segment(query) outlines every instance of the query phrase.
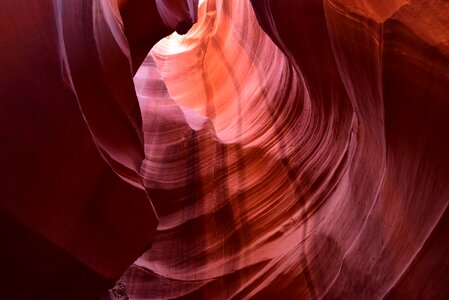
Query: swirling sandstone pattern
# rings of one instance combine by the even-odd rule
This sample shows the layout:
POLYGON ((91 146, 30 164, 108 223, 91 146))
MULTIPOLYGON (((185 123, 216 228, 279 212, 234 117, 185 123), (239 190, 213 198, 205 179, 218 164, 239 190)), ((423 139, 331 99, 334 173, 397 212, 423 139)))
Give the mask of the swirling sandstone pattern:
POLYGON ((448 299, 449 293, 449 218, 449 26, 449 3, 442 0, 396 0, 388 2, 375 0, 202 0, 196 14, 197 1, 177 0, 116 0, 30 1, 0 2, 0 21, 8 30, 0 32, 0 99, 1 141, 1 166, 8 174, 1 179, 6 198, 1 200, 2 225, 15 228, 12 233, 3 233, 10 242, 0 256, 17 258, 7 262, 11 298, 94 298, 131 264, 114 288, 104 295, 104 299, 248 299, 269 299, 279 296, 288 299, 448 299), (28 18, 18 21, 13 12, 29 9, 28 18), (59 287, 42 285, 39 278, 61 282, 59 287), (186 35, 173 34, 152 46, 173 30, 184 33, 197 21, 186 35), (48 268, 35 262, 38 258, 50 263, 48 268), (31 288, 19 290, 20 282, 31 288), (26 249, 36 249, 27 257, 26 249), (140 255, 152 243, 151 249, 140 255))
POLYGON ((423 1, 397 2, 387 5, 365 0, 355 4, 339 1, 252 1, 258 20, 271 39, 259 28, 249 1, 204 1, 199 10, 200 20, 186 36, 173 35, 158 44, 134 78, 143 114, 146 158, 142 168, 144 183, 150 190, 160 221, 153 247, 128 270, 122 279, 131 298, 265 298, 280 295, 290 298, 348 298, 353 299, 404 298, 443 298, 447 296, 449 279, 443 272, 448 265, 447 174, 449 170, 449 129, 446 120, 448 109, 448 34, 443 25, 449 11, 446 3, 437 0, 425 5, 423 1))
MULTIPOLYGON (((2 245, 1 249, 2 299, 98 299, 105 289, 116 281, 127 267, 150 246, 158 222, 156 214, 142 183, 140 169, 144 156, 144 151, 141 116, 132 78, 131 60, 138 61, 140 52, 150 50, 154 43, 173 30, 166 28, 154 3, 140 13, 141 18, 153 17, 144 31, 126 18, 129 7, 124 1, 94 0, 24 0, 0 1, 0 164, 2 172, 0 205, 2 245), (125 16, 125 37, 118 6, 125 16)), ((148 2, 133 1, 137 8, 148 2)))

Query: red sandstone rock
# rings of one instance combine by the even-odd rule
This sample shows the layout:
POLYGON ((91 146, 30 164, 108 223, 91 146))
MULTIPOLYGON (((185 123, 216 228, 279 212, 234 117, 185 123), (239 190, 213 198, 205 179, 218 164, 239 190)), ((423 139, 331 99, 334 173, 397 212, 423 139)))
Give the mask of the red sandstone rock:
MULTIPOLYGON (((141 115, 133 84, 128 42, 123 32, 120 17, 107 0, 89 1, 75 0, 71 1, 12 1, 0 3, 0 100, 1 139, 0 156, 2 197, 0 203, 2 242, 2 297, 12 299, 98 299, 103 290, 112 284, 142 252, 150 247, 157 222, 157 216, 141 181, 140 168, 144 155, 141 125, 141 115)), ((164 36, 162 20, 152 19, 156 41, 164 36)))
POLYGON ((0 202, 2 232, 7 242, 1 253, 9 298, 94 298, 134 262, 104 299, 166 299, 185 297, 195 299, 270 299, 278 295, 287 299, 445 299, 449 297, 449 252, 448 179, 449 171, 449 58, 448 4, 441 0, 350 1, 342 0, 203 0, 196 15, 196 1, 92 0, 54 1, 45 4, 21 1, 0 4, 0 82, 1 157, 3 198, 0 202), (149 51, 156 42, 175 29, 182 34, 198 19, 187 35, 172 34, 149 51), (26 6, 26 18, 16 18, 26 6), (152 242, 152 248, 139 257, 152 242))
POLYGON ((443 275, 448 263, 447 189, 445 182, 449 168, 444 153, 449 153, 447 137, 449 130, 443 121, 448 110, 447 44, 448 34, 441 22, 448 13, 443 2, 435 1, 428 5, 421 1, 383 3, 372 1, 351 2, 339 1, 252 1, 259 22, 272 41, 258 27, 248 3, 236 1, 205 1, 200 8, 199 21, 185 37, 174 35, 156 45, 146 63, 136 75, 135 81, 142 110, 152 111, 152 115, 143 115, 146 155, 142 173, 161 219, 153 247, 128 270, 122 279, 131 298, 270 298, 276 296, 298 299, 317 298, 374 299, 383 298, 447 298, 448 276, 443 275), (184 112, 186 126, 182 124, 180 110, 184 112), (176 115, 176 126, 168 120, 176 115), (156 66, 162 77, 158 78, 156 66))

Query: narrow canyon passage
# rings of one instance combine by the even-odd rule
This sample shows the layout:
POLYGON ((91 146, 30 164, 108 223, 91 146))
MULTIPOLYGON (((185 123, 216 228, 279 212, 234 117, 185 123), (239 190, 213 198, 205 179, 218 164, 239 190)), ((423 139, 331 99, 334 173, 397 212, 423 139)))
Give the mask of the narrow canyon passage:
MULTIPOLYGON (((174 34, 156 44, 134 78, 142 114, 146 156, 141 173, 160 218, 152 249, 139 258, 121 279, 131 298, 175 298, 188 296, 193 299, 263 298, 281 295, 291 299, 320 298, 365 298, 376 299, 410 291, 400 288, 401 277, 414 269, 409 265, 421 259, 421 249, 432 233, 443 234, 434 229, 447 207, 447 195, 441 190, 434 190, 440 197, 418 196, 422 178, 408 158, 394 158, 396 152, 425 156, 425 150, 396 148, 396 138, 391 140, 392 125, 407 112, 391 106, 391 101, 406 101, 408 95, 399 95, 396 87, 385 89, 399 79, 384 81, 391 74, 385 71, 389 48, 385 48, 385 30, 388 26, 383 19, 378 25, 363 21, 363 17, 376 21, 400 11, 400 3, 386 11, 368 10, 356 20, 349 19, 343 2, 277 4, 253 0, 254 10, 249 1, 201 1, 198 21, 186 35, 174 34), (343 32, 354 30, 354 41, 347 41, 343 32), (405 205, 420 206, 416 211, 408 211, 405 205), (412 222, 416 218, 429 219, 422 223, 412 222), (277 24, 276 9, 281 14, 277 24)), ((439 139, 434 141, 447 149, 447 144, 439 139)), ((432 292, 432 283, 422 288, 432 292)), ((401 131, 400 135, 404 140, 409 133, 401 131)), ((439 129, 447 136, 449 127, 439 129)))
POLYGON ((349 1, 345 0, 18 0, 0 4, 0 58, 0 165, 5 171, 0 184, 5 196, 0 202, 1 231, 6 243, 1 253, 6 296, 12 299, 274 299, 449 299, 449 179, 449 26, 449 2, 442 0, 349 1))

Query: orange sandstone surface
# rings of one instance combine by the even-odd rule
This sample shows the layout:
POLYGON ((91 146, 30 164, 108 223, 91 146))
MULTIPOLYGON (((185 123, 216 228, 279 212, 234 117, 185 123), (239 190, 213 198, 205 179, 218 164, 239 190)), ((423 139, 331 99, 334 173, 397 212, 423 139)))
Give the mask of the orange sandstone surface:
POLYGON ((449 299, 449 293, 449 89, 449 2, 441 0, 250 0, 17 0, 0 2, 0 155, 1 177, 0 218, 3 241, 1 249, 3 296, 9 299, 273 299, 449 299))

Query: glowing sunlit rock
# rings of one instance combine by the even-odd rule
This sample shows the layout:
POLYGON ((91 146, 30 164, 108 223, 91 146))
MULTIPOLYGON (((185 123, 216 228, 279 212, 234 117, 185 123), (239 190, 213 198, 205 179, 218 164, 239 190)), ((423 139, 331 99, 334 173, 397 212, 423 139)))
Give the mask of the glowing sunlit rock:
POLYGON ((449 208, 449 74, 449 4, 442 0, 107 0, 17 0, 0 3, 0 164, 2 168, 0 205, 2 244, 3 297, 9 299, 98 299, 102 293, 104 299, 273 299, 447 299, 449 295, 449 208))
POLYGON ((449 162, 444 153, 449 153, 448 128, 445 121, 449 112, 447 66, 448 33, 442 20, 448 16, 447 6, 441 1, 396 1, 387 5, 376 1, 251 1, 256 17, 248 1, 210 1, 201 2, 198 22, 185 37, 174 34, 157 44, 135 77, 136 88, 143 115, 146 157, 142 170, 145 186, 149 189, 160 219, 153 247, 132 266, 121 279, 131 298, 175 298, 183 296, 194 298, 270 298, 276 296, 298 299, 337 298, 356 299, 445 297, 449 278, 444 275, 449 245, 445 237, 449 234, 447 204, 449 162))

